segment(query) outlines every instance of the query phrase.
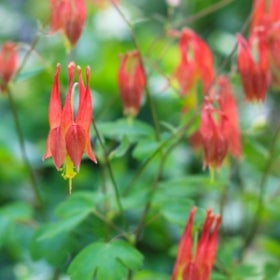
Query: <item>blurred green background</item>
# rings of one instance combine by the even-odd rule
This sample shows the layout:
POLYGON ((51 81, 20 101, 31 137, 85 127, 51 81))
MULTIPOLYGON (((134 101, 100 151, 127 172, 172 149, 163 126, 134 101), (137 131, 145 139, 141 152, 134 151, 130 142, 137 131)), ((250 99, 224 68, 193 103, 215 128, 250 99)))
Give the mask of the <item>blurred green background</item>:
MULTIPOLYGON (((147 201, 161 160, 158 154, 139 177, 135 177, 144 163, 158 147, 154 137, 152 116, 146 97, 137 119, 131 127, 123 117, 116 78, 119 64, 119 55, 134 48, 129 29, 114 7, 110 4, 101 9, 95 6, 92 1, 87 0, 87 20, 81 37, 76 47, 69 53, 65 46, 65 39, 61 33, 49 34, 49 1, 21 0, 0 0, 0 44, 8 40, 16 42, 21 64, 34 40, 38 40, 25 65, 10 87, 22 129, 28 158, 36 175, 36 179, 44 204, 44 212, 39 208, 33 193, 25 163, 22 158, 11 108, 6 95, 0 97, 0 279, 6 280, 21 279, 68 279, 67 269, 74 256, 89 243, 117 235, 112 229, 108 234, 107 224, 94 215, 84 216, 69 224, 68 215, 76 217, 73 209, 78 211, 90 200, 109 219, 118 225, 122 223, 117 212, 111 183, 103 153, 95 133, 92 128, 92 142, 99 164, 95 165, 85 158, 80 171, 73 183, 74 191, 72 201, 68 194, 68 184, 56 170, 51 159, 42 162, 48 131, 48 105, 56 64, 61 63, 61 90, 65 97, 67 89, 67 64, 73 60, 83 68, 88 64, 92 70, 90 83, 92 91, 95 120, 111 158, 110 163, 120 190, 124 193, 132 179, 138 178, 130 193, 122 198, 130 231, 135 228, 147 201), (107 210, 100 197, 105 193, 109 196, 107 210), (47 232, 51 238, 41 238, 47 232)), ((123 0, 119 6, 131 23, 140 48, 148 75, 148 84, 160 124, 162 139, 167 139, 180 126, 182 119, 180 98, 176 89, 167 86, 167 79, 173 72, 178 62, 177 40, 166 35, 166 30, 177 29, 187 26, 194 29, 209 45, 214 54, 216 70, 230 75, 239 109, 243 148, 243 157, 239 160, 228 159, 212 183, 207 170, 202 170, 202 154, 192 151, 186 136, 175 145, 167 157, 147 219, 147 223, 137 247, 144 256, 143 270, 135 274, 135 279, 169 279, 171 274, 176 254, 176 247, 191 206, 195 204, 200 206, 195 225, 201 225, 206 208, 211 207, 215 212, 223 215, 218 254, 212 279, 279 279, 280 261, 279 184, 279 93, 271 90, 264 105, 258 105, 245 103, 239 77, 236 71, 235 55, 231 56, 228 64, 221 70, 221 65, 235 47, 235 34, 241 31, 250 14, 252 1, 182 0, 178 8, 170 9, 164 0, 123 0), (245 240, 250 235, 254 240, 245 240)), ((192 128, 197 128, 198 120, 192 128)))

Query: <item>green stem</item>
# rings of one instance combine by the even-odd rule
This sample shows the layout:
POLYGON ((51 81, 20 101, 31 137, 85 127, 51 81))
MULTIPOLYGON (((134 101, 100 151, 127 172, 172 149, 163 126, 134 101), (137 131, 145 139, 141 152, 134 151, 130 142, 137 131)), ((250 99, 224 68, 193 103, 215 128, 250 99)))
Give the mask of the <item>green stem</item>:
POLYGON ((92 122, 97 138, 100 144, 103 151, 105 162, 106 165, 108 169, 109 175, 111 179, 113 186, 115 194, 117 204, 120 212, 123 219, 124 225, 125 223, 124 211, 122 206, 121 199, 118 187, 114 176, 110 162, 106 151, 105 145, 104 145, 98 129, 96 125, 95 121, 93 118, 92 122))
POLYGON ((269 172, 273 162, 274 158, 277 141, 280 131, 280 125, 273 136, 271 146, 270 144, 269 156, 263 173, 260 181, 259 188, 260 189, 259 193, 258 202, 255 214, 249 231, 246 237, 245 238, 241 251, 240 258, 242 260, 244 256, 244 254, 246 250, 253 242, 258 231, 260 224, 261 217, 264 205, 265 189, 266 182, 269 175, 269 172))
POLYGON ((7 88, 7 94, 11 110, 15 125, 15 127, 18 139, 21 152, 25 165, 28 171, 29 176, 32 189, 35 196, 38 207, 42 208, 43 210, 43 201, 40 193, 39 190, 34 172, 28 158, 26 150, 25 145, 23 134, 20 123, 14 100, 11 92, 9 88, 7 88))

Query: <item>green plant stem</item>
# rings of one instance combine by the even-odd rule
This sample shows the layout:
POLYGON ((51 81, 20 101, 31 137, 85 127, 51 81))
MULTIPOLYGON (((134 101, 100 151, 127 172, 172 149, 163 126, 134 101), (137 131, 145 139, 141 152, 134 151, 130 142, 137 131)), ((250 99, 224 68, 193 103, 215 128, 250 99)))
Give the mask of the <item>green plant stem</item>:
POLYGON ((34 39, 30 46, 29 50, 28 50, 24 56, 20 65, 17 69, 14 75, 13 79, 16 79, 17 77, 20 73, 24 67, 28 60, 31 54, 35 48, 39 41, 41 36, 39 35, 41 34, 37 34, 34 39))
POLYGON ((259 188, 259 194, 257 206, 255 214, 251 224, 250 229, 245 239, 241 250, 240 259, 241 260, 243 259, 245 251, 253 242, 255 238, 259 228, 260 224, 261 216, 263 209, 264 205, 265 187, 267 179, 271 167, 273 163, 277 141, 280 131, 280 125, 275 132, 273 136, 272 141, 270 147, 268 160, 267 160, 265 168, 260 181, 259 188))
MULTIPOLYGON (((137 49, 139 53, 140 61, 141 64, 144 70, 144 72, 145 80, 148 81, 148 77, 143 61, 143 56, 139 47, 139 45, 136 37, 134 33, 133 26, 128 20, 122 11, 119 7, 114 1, 110 0, 111 4, 115 7, 116 10, 127 25, 130 32, 131 36, 135 49, 137 49)), ((147 98, 150 109, 152 116, 153 123, 155 131, 155 136, 158 141, 160 140, 160 127, 154 104, 150 91, 146 81, 145 89, 147 96, 147 98)))
POLYGON ((104 145, 98 129, 96 125, 95 121, 93 118, 92 122, 97 138, 100 144, 103 151, 105 162, 106 165, 108 169, 109 175, 111 179, 113 186, 115 194, 117 204, 120 212, 123 219, 124 225, 125 223, 124 211, 122 206, 121 199, 118 187, 114 176, 110 162, 106 151, 105 145, 104 145))
POLYGON ((19 119, 14 100, 11 92, 9 88, 7 88, 7 94, 11 110, 15 125, 15 127, 18 139, 21 152, 25 165, 28 171, 30 181, 33 192, 36 199, 36 203, 42 210, 43 208, 43 202, 39 189, 34 172, 28 158, 25 146, 24 138, 19 119))
POLYGON ((235 0, 223 0, 216 3, 214 4, 188 17, 184 20, 177 23, 175 23, 175 28, 177 28, 183 25, 183 26, 202 18, 208 15, 217 11, 227 5, 234 1, 235 0))
POLYGON ((130 237, 128 233, 124 231, 111 221, 109 220, 103 215, 99 212, 95 210, 94 209, 93 214, 106 224, 106 225, 119 232, 120 235, 124 237, 129 241, 130 241, 130 237))

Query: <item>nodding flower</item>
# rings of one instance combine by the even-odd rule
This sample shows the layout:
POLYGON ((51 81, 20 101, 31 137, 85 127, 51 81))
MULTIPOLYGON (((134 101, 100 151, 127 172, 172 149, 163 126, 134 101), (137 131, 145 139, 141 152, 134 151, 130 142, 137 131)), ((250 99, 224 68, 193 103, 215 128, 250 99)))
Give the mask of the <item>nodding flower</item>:
POLYGON ((180 88, 180 92, 183 97, 188 94, 190 90, 194 87, 197 81, 201 82, 204 94, 206 94, 214 79, 215 74, 213 62, 213 56, 211 51, 206 43, 193 31, 190 29, 186 28, 179 32, 175 31, 171 32, 171 36, 179 36, 179 46, 180 60, 178 65, 173 76, 178 82, 180 88))
POLYGON ((62 108, 60 97, 59 79, 60 69, 60 64, 57 65, 53 86, 51 93, 48 116, 49 120, 50 130, 48 135, 46 152, 43 158, 44 159, 52 157, 55 165, 58 170, 62 170, 62 175, 65 179, 69 179, 70 193, 71 191, 71 186, 72 178, 76 175, 79 170, 84 151, 92 161, 96 163, 96 158, 91 147, 90 138, 90 128, 92 117, 92 102, 89 85, 90 71, 89 65, 86 69, 86 85, 83 81, 81 68, 77 66, 78 74, 79 104, 77 112, 75 116, 72 104, 72 97, 75 85, 73 81, 76 67, 75 62, 70 62, 68 66, 68 71, 69 79, 68 90, 64 105, 62 108))
POLYGON ((81 35, 85 23, 86 17, 86 9, 85 5, 84 0, 50 0, 51 16, 51 31, 54 32, 60 30, 62 30, 65 35, 71 44, 72 46, 76 44, 81 35))
POLYGON ((0 89, 2 92, 6 92, 8 83, 9 83, 16 70, 18 59, 18 57, 16 49, 16 45, 12 42, 7 41, 3 44, 0 51, 0 89))
POLYGON ((247 101, 251 101, 264 102, 269 83, 269 63, 268 58, 267 45, 265 41, 260 37, 255 42, 257 45, 255 49, 258 57, 256 59, 253 55, 253 41, 246 41, 241 34, 237 34, 238 51, 237 56, 237 63, 245 95, 247 101))
POLYGON ((219 169, 222 165, 225 157, 229 154, 237 158, 241 156, 241 145, 239 128, 237 107, 228 78, 224 76, 219 76, 210 91, 208 95, 204 97, 204 102, 202 106, 200 126, 198 130, 190 137, 191 145, 195 148, 202 147, 204 155, 204 167, 210 167, 211 170, 219 169))
POLYGON ((123 105, 125 115, 134 117, 138 114, 140 107, 146 83, 146 79, 144 70, 139 52, 135 50, 127 53, 121 57, 121 60, 118 73, 118 84, 123 105))

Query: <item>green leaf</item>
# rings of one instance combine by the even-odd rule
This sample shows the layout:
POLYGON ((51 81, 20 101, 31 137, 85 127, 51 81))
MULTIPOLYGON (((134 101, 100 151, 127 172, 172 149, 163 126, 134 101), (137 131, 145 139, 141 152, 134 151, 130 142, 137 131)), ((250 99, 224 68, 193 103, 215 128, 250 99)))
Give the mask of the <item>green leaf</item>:
POLYGON ((100 196, 88 191, 85 191, 81 192, 76 192, 72 194, 68 197, 68 199, 63 202, 56 208, 55 213, 57 217, 64 218, 72 217, 83 213, 86 215, 93 211, 94 208, 98 202, 99 199, 101 199, 100 196))
POLYGON ((12 203, 8 204, 10 205, 5 206, 0 209, 0 246, 5 242, 7 238, 6 238, 9 233, 9 229, 13 227, 16 223, 21 221, 30 220, 32 216, 33 212, 31 206, 25 203, 21 202, 16 202, 12 203))
POLYGON ((122 140, 120 145, 114 150, 109 154, 109 159, 118 158, 124 156, 130 146, 130 143, 127 136, 124 136, 122 140))
POLYGON ((0 209, 0 217, 2 217, 4 216, 11 221, 15 221, 22 220, 30 219, 32 217, 32 213, 33 211, 30 205, 26 203, 22 202, 16 202, 12 203, 8 204, 10 205, 5 206, 0 209))
POLYGON ((57 235, 52 238, 48 239, 39 239, 44 234, 47 229, 47 226, 41 226, 35 233, 32 238, 30 244, 30 250, 32 258, 35 260, 45 259, 51 264, 56 266, 60 266, 64 264, 69 256, 71 250, 70 248, 74 246, 74 242, 68 233, 62 232, 61 234, 57 235))
POLYGON ((101 134, 106 138, 112 139, 120 141, 126 136, 130 143, 136 142, 140 139, 146 138, 149 137, 149 138, 154 137, 154 132, 152 128, 152 127, 145 123, 141 122, 137 120, 133 120, 133 122, 130 122, 126 119, 120 119, 120 120, 112 122, 100 123, 96 124, 101 134))
POLYGON ((50 223, 45 227, 43 232, 38 236, 38 240, 41 241, 41 240, 53 238, 61 234, 63 234, 71 231, 77 227, 87 216, 90 212, 83 212, 81 213, 76 215, 72 217, 68 217, 67 219, 51 223, 50 223))
POLYGON ((139 160, 141 160, 145 159, 150 156, 159 148, 162 143, 160 142, 149 139, 145 139, 138 142, 137 146, 134 148, 133 153, 133 157, 139 160))
POLYGON ((280 257, 280 245, 279 240, 277 240, 267 237, 262 237, 260 241, 261 245, 262 245, 266 252, 271 253, 269 254, 273 255, 279 259, 280 257))
POLYGON ((38 237, 39 240, 47 239, 52 238, 60 234, 65 233, 71 231, 79 224, 86 219, 88 215, 94 211, 94 208, 103 197, 102 194, 98 195, 91 192, 83 191, 85 192, 77 192, 69 196, 67 200, 63 202, 56 208, 55 213, 61 220, 47 224, 44 229, 38 237))
POLYGON ((96 280, 111 280, 122 279, 126 276, 129 269, 135 271, 141 267, 143 258, 141 254, 134 248, 128 243, 120 240, 116 240, 109 243, 99 242, 93 243, 88 246, 81 251, 72 262, 68 270, 72 280, 91 280, 94 275, 96 280))

